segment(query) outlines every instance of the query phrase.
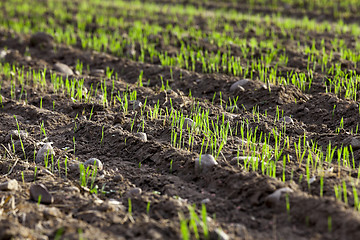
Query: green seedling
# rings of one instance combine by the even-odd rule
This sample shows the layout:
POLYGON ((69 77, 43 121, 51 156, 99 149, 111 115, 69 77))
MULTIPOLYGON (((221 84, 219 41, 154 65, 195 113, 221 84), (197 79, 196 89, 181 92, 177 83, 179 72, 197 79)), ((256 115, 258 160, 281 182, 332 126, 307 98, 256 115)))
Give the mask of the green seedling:
POLYGON ((132 215, 132 203, 131 198, 128 198, 128 213, 131 217, 132 215))

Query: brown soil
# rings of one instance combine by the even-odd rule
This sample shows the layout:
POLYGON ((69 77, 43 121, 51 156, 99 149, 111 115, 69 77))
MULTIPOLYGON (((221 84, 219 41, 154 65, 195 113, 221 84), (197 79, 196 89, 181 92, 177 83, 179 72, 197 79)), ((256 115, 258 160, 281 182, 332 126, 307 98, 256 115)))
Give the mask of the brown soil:
MULTIPOLYGON (((170 145, 171 123, 165 119, 145 120, 145 130, 149 141, 143 141, 134 135, 141 128, 142 120, 137 109, 126 114, 120 113, 118 105, 105 107, 100 103, 75 102, 63 94, 55 94, 52 89, 40 89, 32 85, 25 86, 28 101, 20 100, 21 89, 16 89, 15 99, 11 99, 11 83, 4 75, 0 75, 3 82, 1 90, 2 104, 0 111, 0 183, 16 178, 20 186, 18 191, 0 191, 0 239, 53 239, 60 235, 62 239, 171 239, 181 239, 179 213, 188 216, 188 206, 195 205, 198 213, 203 199, 209 199, 206 204, 209 221, 210 239, 218 239, 217 231, 221 229, 232 239, 358 239, 360 235, 360 214, 354 210, 352 187, 348 186, 348 204, 335 200, 334 186, 342 183, 342 179, 357 179, 356 170, 335 167, 333 173, 324 178, 324 196, 320 197, 320 179, 318 178, 310 185, 300 180, 305 174, 305 165, 297 162, 294 148, 286 150, 292 158, 285 168, 287 182, 281 181, 282 171, 281 163, 277 170, 277 179, 262 175, 260 171, 246 171, 231 160, 239 147, 239 137, 233 137, 227 143, 218 159, 219 164, 205 175, 194 171, 194 161, 200 151, 202 137, 197 139, 193 151, 176 148, 170 145), (84 162, 92 157, 100 159, 104 165, 104 170, 98 174, 95 184, 99 186, 98 195, 79 185, 79 172, 75 162, 84 162), (35 165, 33 158, 35 152, 39 150, 43 141, 52 142, 60 167, 51 172, 41 165, 35 165), (29 188, 35 182, 44 184, 54 196, 54 203, 47 205, 30 200, 29 188), (290 209, 288 209, 284 195, 278 204, 269 206, 265 200, 267 196, 282 187, 290 187, 293 191, 289 196, 290 209), (9 132, 17 129, 17 119, 20 130, 26 130, 29 135, 22 139, 24 151, 19 140, 10 138, 9 132), (142 193, 138 195, 129 195, 129 190, 141 187, 142 193), (64 158, 68 159, 69 169, 65 175, 64 158), (47 131, 45 140, 40 127, 42 123, 47 131), (130 198, 133 212, 128 211, 130 198), (147 213, 148 202, 151 208, 147 213), (331 218, 331 230, 328 222, 331 218), (121 204, 114 204, 114 199, 121 204)), ((170 108, 170 97, 174 109, 183 110, 184 115, 189 115, 199 100, 201 108, 211 110, 210 118, 214 119, 223 113, 231 124, 248 120, 251 128, 257 128, 265 134, 272 133, 273 129, 281 129, 283 124, 274 121, 276 107, 284 111, 284 116, 292 116, 294 123, 287 124, 286 129, 291 145, 306 133, 308 140, 316 141, 325 149, 330 140, 333 146, 349 145, 350 129, 354 130, 360 120, 358 102, 338 98, 333 94, 324 92, 322 85, 323 74, 317 71, 313 89, 305 93, 293 86, 271 86, 271 92, 259 82, 242 92, 230 92, 229 88, 238 78, 224 74, 202 74, 201 68, 194 71, 173 68, 171 76, 169 67, 162 67, 156 62, 140 63, 106 53, 86 51, 79 48, 57 44, 56 49, 31 46, 30 36, 0 30, 0 50, 6 46, 9 52, 3 61, 37 70, 47 68, 46 78, 48 82, 56 62, 63 62, 74 70, 78 58, 91 70, 111 68, 117 73, 119 78, 114 87, 116 92, 137 91, 138 101, 147 102, 149 109, 159 101, 162 108, 170 108), (215 99, 215 104, 211 103, 214 94, 222 91, 222 99, 238 96, 239 109, 234 113, 227 112, 220 104, 219 94, 215 99), (141 87, 136 84, 141 70, 145 79, 150 81, 150 85, 141 87), (169 84, 172 90, 161 91, 161 78, 172 80, 169 84), (261 113, 267 111, 268 115, 261 115, 259 123, 252 112, 253 107, 258 107, 261 113), (344 117, 344 128, 338 134, 336 130, 344 117), (25 50, 29 46, 31 59, 25 56, 25 50), (191 90, 192 97, 187 97, 191 90)), ((85 86, 100 84, 106 76, 85 70, 83 74, 74 78, 85 78, 85 86)), ((294 51, 293 61, 288 66, 299 72, 306 69, 306 57, 294 51)), ((355 165, 359 165, 360 149, 354 149, 355 165)), ((213 46, 200 43, 200 47, 215 52, 219 51, 213 46)), ((174 38, 173 51, 180 51, 174 38)), ((106 86, 111 90, 112 84, 109 79, 106 86)), ((333 36, 329 33, 325 38, 329 41, 333 36)))

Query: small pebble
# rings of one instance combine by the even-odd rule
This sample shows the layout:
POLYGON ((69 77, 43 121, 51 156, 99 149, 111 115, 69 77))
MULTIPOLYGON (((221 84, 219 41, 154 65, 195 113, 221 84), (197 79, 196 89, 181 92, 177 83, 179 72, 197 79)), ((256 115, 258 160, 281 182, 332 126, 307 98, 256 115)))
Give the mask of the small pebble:
POLYGON ((0 53, 0 59, 4 59, 6 57, 7 53, 7 51, 5 50, 1 50, 0 53))
POLYGON ((218 228, 215 230, 215 231, 218 237, 217 239, 222 240, 229 240, 230 238, 222 229, 218 228))
POLYGON ((74 73, 70 67, 65 64, 58 62, 54 65, 54 69, 59 72, 63 73, 67 75, 74 75, 74 73))
POLYGON ((242 87, 246 85, 251 81, 246 79, 241 79, 243 80, 240 80, 236 82, 231 85, 230 90, 232 92, 237 91, 235 90, 240 89, 242 91, 246 90, 242 87))
POLYGON ((41 184, 33 184, 30 188, 30 199, 38 203, 39 197, 41 194, 41 198, 40 203, 49 204, 53 203, 54 202, 54 198, 53 197, 49 192, 45 185, 41 184))
POLYGON ((140 109, 141 109, 142 105, 142 103, 141 102, 136 100, 133 100, 128 102, 132 105, 133 110, 136 111, 140 109))
POLYGON ((116 174, 118 175, 114 176, 113 180, 117 182, 122 182, 124 179, 122 175, 120 174, 116 174))
POLYGON ((201 204, 205 204, 210 203, 210 199, 208 198, 204 199, 201 201, 201 204))
POLYGON ((3 191, 7 191, 16 190, 14 191, 18 190, 18 183, 15 179, 11 179, 13 180, 10 180, 6 182, 0 184, 0 190, 3 191))
POLYGON ((200 171, 206 171, 204 172, 211 170, 213 166, 214 166, 218 164, 215 160, 213 156, 210 154, 204 154, 202 155, 201 156, 201 160, 199 156, 195 161, 195 170, 199 172, 200 171))
POLYGON ((360 149, 360 140, 354 137, 351 137, 350 144, 353 150, 355 150, 360 149))
POLYGON ((43 163, 47 155, 48 162, 51 163, 51 156, 55 156, 55 153, 53 147, 52 148, 51 143, 45 143, 43 146, 38 152, 36 156, 35 162, 38 163, 43 163))
POLYGON ((28 133, 26 131, 22 130, 18 131, 19 130, 10 130, 6 138, 6 141, 10 141, 11 139, 16 140, 18 140, 20 136, 22 140, 26 139, 28 137, 28 133), (20 134, 19 133, 20 131, 20 134))
POLYGON ((265 203, 268 207, 272 207, 276 205, 280 200, 280 198, 283 193, 289 193, 294 191, 288 187, 284 187, 277 190, 271 194, 266 197, 265 199, 265 203))
POLYGON ((91 73, 93 75, 95 75, 99 76, 100 75, 104 75, 105 73, 106 72, 102 69, 94 69, 96 70, 92 70, 91 73))
POLYGON ((285 121, 285 123, 294 123, 293 119, 291 117, 287 116, 286 116, 280 121, 284 120, 282 121, 285 121))
POLYGON ((189 118, 186 118, 184 119, 183 128, 187 129, 191 129, 195 124, 193 120, 189 118))
POLYGON ((309 184, 311 184, 316 181, 316 176, 312 176, 309 180, 309 184))
POLYGON ((103 165, 101 161, 99 159, 95 158, 91 158, 89 159, 84 163, 85 169, 88 165, 93 166, 94 166, 94 165, 96 161, 96 165, 99 171, 102 171, 103 169, 103 165))
POLYGON ((142 191, 141 188, 133 188, 129 190, 128 190, 126 194, 127 197, 133 197, 141 195, 142 191))
POLYGON ((135 133, 134 135, 139 138, 143 141, 146 142, 147 141, 147 137, 146 133, 142 132, 137 132, 139 133, 135 133))

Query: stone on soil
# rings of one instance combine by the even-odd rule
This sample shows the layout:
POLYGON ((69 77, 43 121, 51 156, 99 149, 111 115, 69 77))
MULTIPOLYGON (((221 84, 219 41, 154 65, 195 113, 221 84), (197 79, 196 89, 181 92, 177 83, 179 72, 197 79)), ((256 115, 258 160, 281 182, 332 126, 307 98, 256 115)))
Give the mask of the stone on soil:
POLYGON ((38 202, 39 197, 41 194, 41 198, 40 203, 46 204, 50 204, 54 202, 54 198, 53 197, 49 192, 45 185, 41 184, 33 184, 30 188, 30 197, 32 201, 38 202))
POLYGON ((285 123, 294 123, 293 119, 291 117, 287 116, 286 115, 283 119, 284 122, 285 120, 285 123))
POLYGON ((51 46, 53 43, 53 37, 50 35, 46 33, 42 32, 38 32, 34 34, 33 34, 30 39, 30 46, 47 45, 51 46))
POLYGON ((243 92, 244 90, 243 86, 247 85, 250 81, 251 80, 243 79, 241 80, 240 80, 236 82, 231 85, 230 90, 232 92, 236 91, 238 89, 242 90, 243 92))
POLYGON ((120 174, 116 174, 118 175, 114 176, 113 181, 120 182, 122 182, 124 179, 122 175, 120 174))
POLYGON ((65 64, 58 62, 54 65, 54 69, 59 72, 67 75, 74 75, 74 74, 71 68, 65 64))
POLYGON ((183 128, 188 129, 188 128, 190 129, 194 126, 194 122, 193 120, 189 118, 186 118, 184 119, 183 128))
POLYGON ((43 163, 46 158, 47 157, 49 164, 51 161, 51 156, 55 156, 55 153, 53 147, 52 148, 51 143, 45 143, 43 146, 38 152, 36 156, 35 162, 38 163, 43 163))
POLYGON ((94 166, 94 165, 96 161, 96 165, 99 171, 102 171, 103 169, 103 165, 101 161, 99 159, 95 158, 91 158, 87 160, 84 164, 84 166, 85 168, 90 165, 90 166, 94 166))
POLYGON ((222 229, 218 228, 215 230, 215 231, 217 235, 219 240, 229 240, 230 238, 222 229))
POLYGON ((211 200, 208 198, 206 198, 202 200, 201 203, 201 204, 205 204, 210 203, 211 200))
POLYGON ((13 180, 10 180, 0 184, 0 190, 3 191, 7 191, 16 190, 14 191, 18 190, 18 183, 15 179, 11 179, 13 180))
POLYGON ((214 158, 211 154, 205 154, 201 155, 201 159, 199 156, 195 161, 195 170, 198 171, 206 172, 211 170, 213 167, 214 166, 218 164, 214 158))
POLYGON ((22 130, 20 130, 20 134, 18 130, 11 130, 6 137, 6 140, 7 142, 11 140, 11 138, 14 140, 18 140, 20 136, 22 140, 26 139, 28 137, 28 133, 26 131, 22 130))
POLYGON ((7 51, 5 50, 0 50, 0 60, 5 58, 7 54, 7 51))
POLYGON ((91 73, 93 75, 95 75, 100 76, 105 74, 105 71, 102 69, 94 69, 96 70, 92 70, 91 73))
POLYGON ((142 105, 142 103, 141 102, 136 100, 129 101, 130 105, 131 104, 134 111, 141 109, 142 105))
POLYGON ((351 145, 353 150, 355 150, 360 149, 360 140, 356 138, 352 137, 350 141, 350 145, 351 145))
POLYGON ((127 197, 133 197, 141 195, 142 191, 141 188, 133 188, 129 190, 128 190, 126 194, 127 197))
POLYGON ((268 207, 272 207, 276 205, 280 200, 282 194, 285 193, 289 193, 294 191, 288 187, 284 187, 277 190, 271 194, 266 197, 265 199, 265 203, 268 207))
POLYGON ((142 132, 139 132, 134 135, 139 138, 143 141, 146 142, 147 141, 147 137, 146 133, 142 132))

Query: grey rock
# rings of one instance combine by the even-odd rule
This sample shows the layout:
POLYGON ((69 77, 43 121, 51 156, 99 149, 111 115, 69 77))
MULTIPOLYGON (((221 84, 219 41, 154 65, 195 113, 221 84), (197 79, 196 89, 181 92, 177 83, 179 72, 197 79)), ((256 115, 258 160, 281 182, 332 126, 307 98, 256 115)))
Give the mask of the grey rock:
POLYGON ((211 200, 208 198, 206 198, 202 200, 201 203, 201 204, 205 204, 210 203, 211 200))
POLYGON ((141 109, 142 105, 142 103, 141 102, 136 100, 129 101, 130 105, 131 104, 134 111, 139 110, 141 109))
POLYGON ((219 240, 229 240, 230 238, 222 229, 218 228, 215 230, 215 232, 217 235, 219 240))
POLYGON ((40 203, 49 204, 53 203, 54 202, 54 198, 53 197, 49 192, 45 185, 41 184, 33 184, 30 188, 30 198, 37 203, 40 195, 41 197, 40 203))
POLYGON ((236 82, 231 85, 230 90, 232 92, 236 91, 238 89, 242 90, 240 91, 245 91, 244 86, 248 84, 250 81, 251 80, 243 79, 241 80, 240 80, 236 82))
POLYGON ((133 197, 138 196, 142 194, 142 192, 141 188, 133 188, 129 190, 128 190, 126 194, 127 197, 133 197))
POLYGON ((100 76, 105 74, 105 71, 102 69, 95 69, 91 71, 91 74, 94 75, 100 76))
POLYGON ((216 165, 218 164, 215 160, 213 156, 210 154, 205 154, 201 155, 201 159, 199 156, 195 161, 195 170, 198 172, 206 172, 210 170, 216 165))
POLYGON ((33 34, 30 39, 30 46, 52 46, 53 44, 53 40, 54 40, 52 36, 46 33, 42 32, 38 32, 34 34, 33 34))
POLYGON ((277 190, 271 194, 266 197, 265 199, 265 203, 268 207, 272 207, 277 205, 277 204, 280 200, 282 194, 285 193, 289 193, 294 191, 288 187, 284 187, 277 190))
POLYGON ((3 191, 9 191, 16 190, 14 191, 18 190, 18 183, 15 179, 11 179, 13 180, 10 180, 0 184, 0 190, 3 191))
POLYGON ((139 138, 143 141, 146 142, 147 141, 147 137, 146 133, 142 132, 137 132, 139 133, 135 133, 134 135, 139 138))
POLYGON ((121 182, 125 179, 124 178, 121 174, 116 174, 118 175, 114 176, 113 181, 120 182, 121 182))
POLYGON ((28 133, 26 131, 22 130, 18 131, 19 130, 11 130, 10 132, 9 130, 8 136, 10 139, 10 135, 14 141, 16 138, 16 140, 20 138, 19 137, 20 135, 21 139, 24 139, 28 137, 28 133))
POLYGON ((65 64, 58 62, 54 65, 54 69, 59 72, 70 76, 73 75, 74 75, 74 73, 70 67, 65 64))
POLYGON ((188 129, 192 129, 190 128, 194 127, 195 124, 193 120, 189 118, 186 118, 184 119, 183 128, 188 129))
POLYGON ((287 116, 286 116, 282 119, 281 120, 281 121, 285 121, 285 123, 294 123, 293 119, 291 117, 287 116))
POLYGON ((20 134, 18 130, 11 130, 11 132, 10 130, 5 138, 6 143, 7 142, 10 142, 12 138, 13 142, 14 140, 18 140, 20 135, 20 137, 21 137, 22 141, 28 137, 28 133, 26 131, 22 130, 20 130, 20 134))
POLYGON ((0 50, 0 59, 4 59, 6 56, 8 52, 9 51, 4 50, 0 50))
POLYGON ((353 150, 355 150, 360 149, 360 140, 354 137, 352 137, 350 141, 350 144, 353 150))
POLYGON ((125 54, 130 57, 132 57, 136 56, 136 53, 135 44, 127 44, 125 47, 125 54))
POLYGON ((88 165, 93 166, 94 166, 95 163, 99 171, 102 171, 103 169, 103 165, 101 161, 99 159, 95 158, 91 158, 87 160, 84 164, 85 167, 90 166, 88 165))
POLYGON ((43 146, 38 152, 36 156, 35 162, 38 163, 43 163, 46 158, 48 159, 48 162, 51 162, 51 156, 55 156, 55 153, 53 147, 52 148, 51 143, 45 143, 43 146))

